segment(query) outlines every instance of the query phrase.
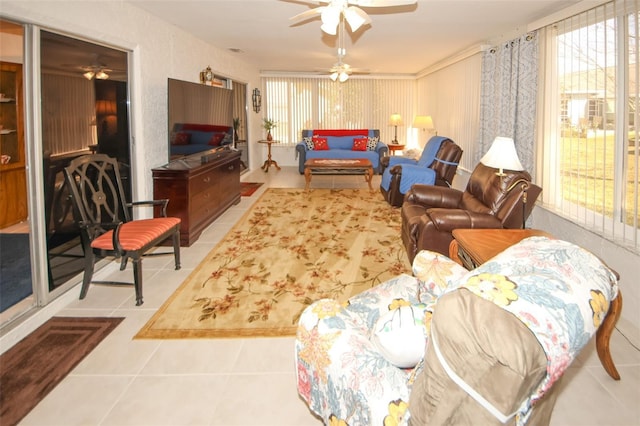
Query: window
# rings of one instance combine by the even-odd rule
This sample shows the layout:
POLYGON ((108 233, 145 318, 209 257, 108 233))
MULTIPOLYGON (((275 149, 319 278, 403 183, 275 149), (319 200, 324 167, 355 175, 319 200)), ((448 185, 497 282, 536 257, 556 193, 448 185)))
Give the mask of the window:
POLYGON ((324 77, 263 77, 263 83, 265 90, 265 116, 276 121, 277 125, 272 134, 274 138, 284 144, 295 144, 300 141, 302 130, 319 128, 330 129, 342 128, 347 129, 375 128, 380 130, 382 141, 391 141, 394 135, 392 126, 388 125, 390 114, 399 113, 405 120, 405 127, 399 131, 406 130, 413 116, 413 96, 415 84, 414 79, 361 79, 351 78, 343 83, 338 83, 324 77))
POLYGON ((639 71, 637 67, 639 26, 636 3, 621 0, 608 3, 548 27, 546 97, 549 103, 545 121, 544 178, 544 202, 560 214, 605 237, 637 250, 639 249, 639 192, 638 188, 639 140, 637 116, 639 71))

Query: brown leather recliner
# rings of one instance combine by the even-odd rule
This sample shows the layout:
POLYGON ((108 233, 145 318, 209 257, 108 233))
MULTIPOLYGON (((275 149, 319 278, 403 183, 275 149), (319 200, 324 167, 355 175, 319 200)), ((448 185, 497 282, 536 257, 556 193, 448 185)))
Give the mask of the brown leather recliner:
POLYGON ((496 170, 479 163, 473 172, 464 192, 447 187, 415 184, 406 195, 401 209, 402 225, 401 236, 411 263, 418 251, 425 249, 448 255, 449 245, 453 238, 452 231, 459 228, 521 228, 525 219, 529 216, 542 189, 531 182, 531 176, 525 171, 505 171, 506 175, 502 177, 495 174, 496 170), (526 203, 522 202, 526 191, 526 203))
MULTIPOLYGON (((463 153, 462 148, 450 139, 447 138, 442 141, 435 158, 428 167, 435 171, 435 180, 434 185, 450 187, 456 172, 458 165, 463 153)), ((406 190, 402 193, 401 186, 403 164, 394 164, 389 170, 391 176, 391 180, 387 191, 382 185, 380 188, 381 192, 389 204, 395 207, 401 207, 403 202, 406 190)), ((381 173, 383 175, 393 157, 388 156, 381 159, 381 173)))

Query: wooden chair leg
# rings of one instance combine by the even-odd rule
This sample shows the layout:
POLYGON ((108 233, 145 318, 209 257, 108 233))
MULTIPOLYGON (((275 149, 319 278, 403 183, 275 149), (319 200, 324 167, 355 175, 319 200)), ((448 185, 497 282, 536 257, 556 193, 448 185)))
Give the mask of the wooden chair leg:
POLYGON ((132 259, 133 268, 134 276, 134 281, 136 301, 136 306, 139 306, 143 304, 142 287, 143 287, 142 282, 143 277, 142 276, 142 257, 137 257, 132 259))
POLYGON ((603 322, 596 332, 596 349, 600 360, 606 372, 615 380, 620 380, 620 376, 615 366, 610 353, 610 341, 611 335, 621 314, 622 306, 622 293, 619 291, 617 296, 611 303, 609 311, 603 321, 603 322))

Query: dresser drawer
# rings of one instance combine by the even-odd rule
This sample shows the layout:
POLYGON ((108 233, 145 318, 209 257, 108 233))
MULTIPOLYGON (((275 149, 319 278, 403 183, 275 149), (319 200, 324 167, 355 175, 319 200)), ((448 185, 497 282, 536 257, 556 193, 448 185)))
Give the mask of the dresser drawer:
POLYGON ((219 173, 215 170, 211 170, 204 173, 199 174, 191 178, 189 184, 190 188, 190 192, 192 196, 204 191, 210 188, 214 183, 218 181, 219 177, 219 173))

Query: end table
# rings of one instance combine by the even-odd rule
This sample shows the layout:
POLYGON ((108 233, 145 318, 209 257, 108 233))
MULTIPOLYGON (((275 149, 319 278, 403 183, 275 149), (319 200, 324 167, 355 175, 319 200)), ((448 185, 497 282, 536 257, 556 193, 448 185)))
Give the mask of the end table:
POLYGON ((389 150, 392 155, 396 155, 396 151, 403 151, 405 147, 405 145, 401 144, 393 144, 391 143, 387 145, 389 150))
POLYGON ((263 143, 268 145, 268 153, 267 160, 266 160, 261 168, 266 172, 268 172, 270 166, 273 165, 275 166, 277 170, 281 170, 276 161, 272 159, 271 149, 271 145, 274 143, 279 143, 279 141, 274 140, 268 141, 270 140, 259 140, 258 143, 263 143))

